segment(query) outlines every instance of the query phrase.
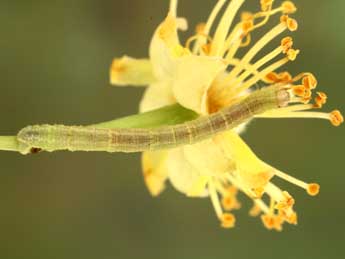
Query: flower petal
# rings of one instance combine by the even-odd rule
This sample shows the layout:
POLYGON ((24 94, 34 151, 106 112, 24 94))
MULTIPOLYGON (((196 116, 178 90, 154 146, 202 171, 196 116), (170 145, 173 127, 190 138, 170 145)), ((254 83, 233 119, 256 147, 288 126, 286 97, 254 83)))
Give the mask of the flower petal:
POLYGON ((154 82, 155 82, 155 78, 153 74, 153 69, 150 60, 146 59, 136 59, 126 56, 118 59, 114 59, 110 71, 110 79, 112 85, 123 86, 131 85, 132 86, 146 86, 154 82))
POLYGON ((169 13, 165 20, 158 26, 151 41, 150 48, 150 59, 152 63, 154 74, 158 79, 162 80, 173 77, 175 65, 175 58, 183 55, 188 54, 188 51, 181 46, 178 37, 178 33, 177 31, 179 27, 185 30, 186 22, 182 22, 185 20, 178 19, 170 13, 169 13))
POLYGON ((239 135, 232 131, 227 131, 219 134, 214 138, 216 143, 223 149, 224 153, 231 154, 236 164, 236 172, 235 176, 248 188, 264 188, 274 174, 273 170, 258 158, 254 153, 246 144, 239 135))
POLYGON ((225 154, 221 148, 221 146, 212 139, 210 139, 191 145, 187 145, 183 147, 184 156, 192 166, 196 168, 201 175, 206 176, 219 176, 226 173, 232 172, 234 169, 234 162, 230 154, 225 154))
POLYGON ((205 186, 207 182, 205 177, 202 177, 199 173, 196 168, 191 165, 185 157, 183 150, 184 149, 178 148, 169 151, 167 162, 167 167, 169 171, 169 179, 173 186, 179 191, 191 197, 203 197, 208 194, 205 189, 205 186))
POLYGON ((160 81, 160 82, 150 85, 146 90, 142 99, 140 103, 140 112, 144 112, 148 111, 176 103, 176 99, 174 98, 171 87, 171 82, 169 81, 160 81))
POLYGON ((194 56, 190 55, 179 58, 176 65, 173 84, 173 91, 176 99, 181 105, 198 113, 204 114, 208 114, 207 92, 211 85, 218 75, 226 69, 226 63, 220 58, 201 56, 194 56))
POLYGON ((142 153, 142 166, 143 170, 144 180, 148 189, 152 196, 158 196, 165 188, 165 182, 168 176, 167 174, 167 170, 165 162, 167 157, 167 152, 163 151, 156 151, 154 152, 148 151, 142 153))

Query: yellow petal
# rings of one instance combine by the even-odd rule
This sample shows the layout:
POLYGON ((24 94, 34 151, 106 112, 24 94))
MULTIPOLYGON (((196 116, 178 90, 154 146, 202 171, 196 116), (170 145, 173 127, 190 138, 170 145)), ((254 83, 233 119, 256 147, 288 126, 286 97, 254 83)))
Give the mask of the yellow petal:
POLYGON ((232 159, 229 155, 225 154, 219 145, 212 139, 210 139, 191 145, 187 145, 183 147, 184 155, 190 164, 197 169, 199 173, 203 176, 220 176, 223 174, 232 172, 234 169, 234 164, 232 159))
POLYGON ((198 113, 204 114, 208 114, 207 92, 211 85, 218 75, 226 69, 226 64, 222 59, 213 57, 199 56, 188 55, 178 58, 176 65, 173 84, 173 91, 176 99, 181 105, 198 113))
POLYGON ((181 46, 178 37, 178 33, 177 31, 179 27, 185 27, 186 25, 181 18, 178 19, 170 13, 169 13, 165 20, 159 25, 155 32, 150 45, 150 59, 152 63, 155 77, 162 80, 173 77, 175 68, 175 58, 190 53, 181 46))
POLYGON ((225 153, 230 154, 233 158, 236 164, 236 171, 235 176, 247 187, 253 189, 264 188, 274 174, 273 170, 258 158, 254 153, 246 144, 239 135, 232 131, 229 131, 224 133, 219 134, 214 138, 216 143, 221 146, 225 153))
POLYGON ((169 179, 173 186, 179 191, 189 196, 198 197, 203 197, 208 194, 205 189, 206 181, 202 180, 206 178, 202 178, 196 168, 191 165, 186 159, 182 149, 181 148, 177 148, 169 151, 167 162, 167 167, 169 171, 169 179))
POLYGON ((170 81, 160 81, 160 82, 150 85, 146 90, 142 99, 140 103, 140 112, 144 112, 148 111, 176 103, 176 100, 173 95, 170 81))
POLYGON ((153 152, 147 151, 142 154, 142 166, 143 170, 144 180, 148 189, 152 196, 158 196, 165 188, 165 182, 167 178, 167 170, 165 160, 166 162, 167 154, 165 151, 157 151, 153 152))
POLYGON ((131 85, 132 86, 146 86, 155 82, 155 78, 153 74, 153 69, 150 60, 146 59, 136 59, 126 56, 118 59, 114 59, 110 71, 110 79, 112 85, 123 86, 131 85))

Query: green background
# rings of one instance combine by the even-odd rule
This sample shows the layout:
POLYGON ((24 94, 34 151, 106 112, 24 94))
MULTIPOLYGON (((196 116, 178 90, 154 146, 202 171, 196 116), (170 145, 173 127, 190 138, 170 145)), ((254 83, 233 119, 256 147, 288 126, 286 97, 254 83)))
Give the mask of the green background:
MULTIPOLYGON (((209 199, 188 199, 170 187, 158 198, 151 198, 142 181, 139 154, 75 153, 62 152, 25 157, 15 153, 0 152, 0 258, 8 259, 27 258, 43 259, 64 258, 68 259, 152 258, 282 258, 343 258, 345 237, 344 172, 344 127, 334 129, 328 122, 313 120, 263 120, 253 122, 243 137, 261 158, 273 165, 299 178, 320 183, 322 187, 321 194, 315 198, 308 197, 303 190, 279 180, 279 185, 293 194, 297 201, 296 208, 299 214, 299 226, 286 226, 283 233, 266 231, 258 219, 248 217, 249 202, 244 202, 244 208, 238 212, 237 228, 231 230, 220 229, 209 199)), ((155 0, 63 0, 58 1, 36 0, 1 0, 0 7, 0 135, 14 134, 25 125, 43 123, 85 124, 99 122, 135 113, 142 94, 142 89, 109 87, 108 72, 113 57, 125 54, 137 57, 146 57, 151 36, 157 24, 164 18, 169 1, 155 0)), ((321 88, 329 94, 328 110, 335 108, 345 111, 344 99, 345 23, 345 0, 302 0, 297 3, 299 11, 296 15, 300 25, 299 29, 294 35, 296 46, 303 51, 297 61, 289 65, 291 72, 313 71, 318 78, 321 88)), ((207 17, 215 0, 181 0, 179 14, 189 18, 191 28, 207 17)), ((253 11, 259 1, 251 1, 245 5, 253 11)))

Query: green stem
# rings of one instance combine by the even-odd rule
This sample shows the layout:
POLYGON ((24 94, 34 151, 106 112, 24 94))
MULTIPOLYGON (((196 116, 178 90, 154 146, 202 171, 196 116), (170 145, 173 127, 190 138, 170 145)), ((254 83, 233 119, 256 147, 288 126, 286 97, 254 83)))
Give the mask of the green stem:
MULTIPOLYGON (((107 128, 152 128, 161 126, 166 125, 170 125, 179 124, 191 120, 195 119, 199 116, 196 113, 190 110, 186 109, 176 103, 175 105, 168 106, 148 112, 125 117, 123 118, 117 119, 88 126, 86 127, 107 128)), ((17 138, 16 136, 0 136, 0 150, 5 151, 13 151, 18 152, 19 150, 17 138)))

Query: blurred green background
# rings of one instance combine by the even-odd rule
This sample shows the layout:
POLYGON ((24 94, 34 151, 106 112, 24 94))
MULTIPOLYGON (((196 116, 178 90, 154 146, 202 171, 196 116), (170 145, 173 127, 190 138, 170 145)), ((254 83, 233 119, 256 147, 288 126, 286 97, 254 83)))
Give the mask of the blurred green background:
MULTIPOLYGON (((299 214, 299 223, 297 227, 286 226, 283 233, 268 232, 258 219, 248 218, 249 201, 238 213, 237 227, 229 231, 220 228, 209 199, 188 199, 170 187, 158 198, 151 198, 142 181, 139 154, 75 153, 63 152, 26 157, 13 153, 0 152, 0 258, 8 259, 27 258, 105 259, 116 258, 240 258, 342 258, 345 239, 344 168, 344 127, 334 129, 328 122, 312 120, 253 121, 244 137, 261 158, 279 168, 307 181, 318 181, 322 187, 321 194, 315 198, 308 197, 304 191, 286 183, 278 183, 294 195, 297 201, 296 208, 299 214)), ((143 89, 109 87, 108 72, 113 57, 127 54, 137 57, 146 57, 151 36, 156 26, 166 15, 168 1, 156 0, 61 0, 57 1, 35 0, 1 0, 0 7, 0 117, 0 135, 14 134, 25 125, 39 123, 85 124, 99 122, 135 113, 143 89)), ((345 112, 344 95, 345 33, 343 28, 345 23, 345 1, 301 0, 297 3, 299 11, 296 15, 301 27, 294 35, 296 45, 303 51, 298 60, 289 66, 293 72, 312 71, 317 75, 321 88, 330 95, 327 111, 336 107, 345 112)), ((189 19, 191 28, 207 17, 215 0, 180 0, 179 13, 189 19)), ((245 5, 253 11, 258 7, 258 0, 250 1, 245 5)))

